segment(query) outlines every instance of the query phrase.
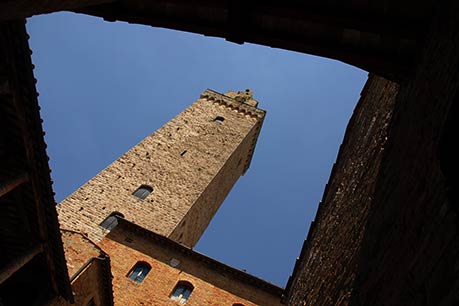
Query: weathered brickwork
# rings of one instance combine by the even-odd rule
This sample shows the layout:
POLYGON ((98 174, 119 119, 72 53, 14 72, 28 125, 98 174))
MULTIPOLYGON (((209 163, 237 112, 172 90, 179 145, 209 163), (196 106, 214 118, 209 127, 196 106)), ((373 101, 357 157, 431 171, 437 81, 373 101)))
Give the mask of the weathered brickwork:
POLYGON ((164 126, 137 145, 62 202, 58 208, 61 225, 65 227, 87 233, 92 240, 99 241, 108 232, 98 225, 113 212, 119 212, 127 219, 157 233, 170 237, 184 244, 191 246, 195 245, 218 208, 236 181, 248 167, 265 112, 253 106, 223 95, 207 90, 196 102, 164 126), (132 194, 141 185, 151 186, 154 191, 143 201, 132 194), (223 122, 214 121, 218 117, 223 117, 223 122))
POLYGON ((105 287, 106 280, 102 279, 102 275, 106 272, 102 271, 105 269, 104 265, 101 261, 95 260, 89 263, 85 268, 72 282, 72 290, 74 293, 75 305, 82 306, 86 306, 91 305, 89 301, 94 301, 95 305, 113 305, 106 295, 104 285, 105 287))
POLYGON ((87 238, 80 234, 72 231, 62 230, 62 237, 64 245, 65 256, 68 270, 69 278, 72 278, 78 271, 82 267, 92 258, 101 256, 101 250, 89 241, 87 238))
POLYGON ((101 241, 100 246, 111 256, 115 302, 116 305, 155 305, 159 306, 182 305, 169 297, 179 281, 188 281, 194 288, 186 304, 190 306, 203 306, 207 305, 230 306, 236 303, 240 303, 246 306, 252 306, 256 305, 271 306, 281 305, 280 300, 282 289, 244 273, 236 270, 184 247, 166 238, 148 234, 148 232, 139 227, 133 231, 126 220, 113 230, 101 241), (150 271, 141 283, 135 282, 128 278, 128 274, 139 260, 152 266, 150 271), (178 260, 179 264, 175 268, 170 265, 171 258, 178 260))
POLYGON ((63 299, 59 298, 55 299, 50 305, 55 306, 64 306, 68 305, 83 306, 91 305, 90 302, 93 301, 94 305, 107 306, 113 305, 112 288, 110 265, 110 261, 107 255, 98 247, 86 237, 79 233, 62 229, 62 239, 64 244, 64 248, 74 299, 74 304, 71 304, 63 299))
POLYGON ((328 184, 325 189, 322 201, 319 206, 315 221, 311 227, 300 258, 295 267, 294 274, 289 281, 288 305, 347 305, 352 291, 357 269, 356 259, 359 253, 368 212, 372 204, 372 198, 387 137, 387 132, 390 121, 396 95, 398 91, 398 85, 379 77, 370 76, 361 94, 361 98, 353 114, 349 124, 328 184))

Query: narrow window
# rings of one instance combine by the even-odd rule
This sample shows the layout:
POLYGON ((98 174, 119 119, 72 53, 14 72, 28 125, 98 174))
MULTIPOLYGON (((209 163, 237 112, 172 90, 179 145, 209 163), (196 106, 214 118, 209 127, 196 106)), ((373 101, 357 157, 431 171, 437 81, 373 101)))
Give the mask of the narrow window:
POLYGON ((133 192, 133 195, 137 197, 142 200, 144 200, 153 190, 153 188, 149 186, 145 185, 141 185, 137 190, 133 192))
POLYGON ((184 156, 187 152, 187 150, 185 150, 179 155, 184 156))
POLYGON ((171 295, 171 299, 177 301, 181 304, 185 304, 189 298, 190 295, 193 290, 194 287, 189 282, 181 281, 176 285, 171 295))
POLYGON ((118 219, 116 218, 124 218, 124 215, 118 212, 114 212, 108 216, 100 225, 102 227, 108 230, 111 230, 118 225, 118 219))
POLYGON ((141 283, 144 279, 151 269, 150 265, 144 262, 139 262, 135 264, 135 265, 128 274, 127 277, 132 280, 138 283, 141 283))
POLYGON ((214 122, 220 123, 224 123, 222 122, 226 119, 222 118, 224 117, 218 116, 214 119, 214 122))

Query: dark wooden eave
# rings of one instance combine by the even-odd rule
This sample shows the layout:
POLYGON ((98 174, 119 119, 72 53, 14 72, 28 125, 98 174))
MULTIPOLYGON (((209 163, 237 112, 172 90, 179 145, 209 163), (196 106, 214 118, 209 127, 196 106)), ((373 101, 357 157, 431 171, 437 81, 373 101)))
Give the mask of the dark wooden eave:
POLYGON ((50 0, 45 3, 29 0, 11 0, 0 4, 0 20, 16 17, 21 14, 25 17, 55 11, 68 10, 101 17, 109 21, 122 21, 185 31, 223 38, 236 43, 248 42, 336 59, 393 80, 399 80, 406 77, 412 72, 435 6, 440 4, 432 0, 380 0, 344 1, 332 0, 280 1, 268 0, 264 1, 220 0, 120 0, 116 1, 104 0, 66 0, 60 1, 50 0))
POLYGON ((0 22, 0 251, 0 288, 5 289, 2 294, 8 294, 8 290, 1 286, 15 280, 14 276, 20 273, 23 280, 24 269, 31 272, 30 278, 40 282, 35 285, 44 287, 41 298, 48 299, 58 294, 71 301, 72 296, 59 229, 50 172, 39 112, 35 82, 28 43, 28 36, 25 29, 25 20, 0 22))
POLYGON ((336 59, 386 77, 392 79, 399 79, 411 73, 416 59, 417 51, 422 44, 433 6, 433 1, 427 0, 398 2, 394 0, 366 1, 326 1, 216 1, 204 0, 196 1, 174 0, 151 1, 147 0, 122 0, 81 8, 74 11, 101 17, 109 21, 119 21, 168 28, 224 38, 232 42, 241 43, 248 42, 336 59))

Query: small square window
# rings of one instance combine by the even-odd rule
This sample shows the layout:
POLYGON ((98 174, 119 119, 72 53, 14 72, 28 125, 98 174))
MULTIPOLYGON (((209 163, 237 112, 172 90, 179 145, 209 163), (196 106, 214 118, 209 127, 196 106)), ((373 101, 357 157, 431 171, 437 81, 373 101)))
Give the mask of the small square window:
POLYGON ((137 197, 142 200, 144 200, 153 190, 153 188, 149 186, 145 185, 141 185, 137 190, 133 192, 133 195, 137 197))

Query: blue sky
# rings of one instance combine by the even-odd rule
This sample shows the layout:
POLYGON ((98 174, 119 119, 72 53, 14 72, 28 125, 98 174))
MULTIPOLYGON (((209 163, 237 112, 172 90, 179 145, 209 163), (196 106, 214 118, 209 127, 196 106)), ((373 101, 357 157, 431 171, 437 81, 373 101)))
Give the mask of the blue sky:
POLYGON ((236 184, 195 249, 213 258, 284 287, 299 253, 336 157, 346 126, 367 76, 366 72, 340 62, 299 53, 250 44, 238 45, 219 38, 210 38, 194 34, 118 22, 110 23, 97 18, 69 13, 60 13, 30 18, 27 24, 36 76, 42 115, 57 201, 59 202, 125 152, 187 107, 207 88, 219 91, 252 89, 261 109, 268 110, 250 169, 236 184))

